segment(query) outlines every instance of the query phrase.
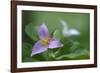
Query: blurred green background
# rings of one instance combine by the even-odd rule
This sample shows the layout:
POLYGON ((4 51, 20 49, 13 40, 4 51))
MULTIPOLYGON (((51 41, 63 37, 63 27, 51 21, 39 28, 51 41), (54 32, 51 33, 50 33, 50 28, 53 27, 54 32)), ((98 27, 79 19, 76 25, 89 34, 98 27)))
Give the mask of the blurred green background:
POLYGON ((22 62, 27 62, 48 61, 53 61, 57 60, 55 61, 64 60, 80 60, 89 59, 89 34, 90 14, 88 13, 83 13, 67 12, 55 12, 39 11, 27 11, 23 10, 22 13, 22 62), (55 30, 57 30, 57 34, 55 34, 62 42, 64 45, 65 46, 59 49, 60 50, 56 49, 52 49, 54 50, 49 49, 48 52, 43 52, 45 53, 38 54, 32 57, 31 56, 32 48, 37 41, 39 40, 37 32, 38 31, 38 27, 43 23, 45 23, 47 26, 51 35, 55 30), (63 37, 62 32, 62 26, 60 22, 60 20, 65 20, 63 21, 67 22, 69 29, 72 28, 73 28, 77 29, 80 33, 81 34, 77 36, 63 37))

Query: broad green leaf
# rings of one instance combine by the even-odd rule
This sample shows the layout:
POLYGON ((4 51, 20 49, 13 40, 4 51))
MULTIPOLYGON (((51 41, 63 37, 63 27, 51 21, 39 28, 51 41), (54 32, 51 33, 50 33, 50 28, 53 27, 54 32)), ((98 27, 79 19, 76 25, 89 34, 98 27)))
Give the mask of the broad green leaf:
POLYGON ((26 33, 31 39, 36 41, 38 37, 36 36, 38 36, 37 33, 38 30, 37 27, 32 24, 29 24, 25 26, 25 31, 26 33))
POLYGON ((60 40, 61 38, 60 31, 59 30, 55 30, 53 34, 53 37, 60 40))
POLYGON ((38 59, 27 57, 26 56, 23 60, 23 62, 33 62, 34 61, 35 62, 40 61, 38 59))
POLYGON ((54 56, 53 51, 55 50, 49 49, 48 50, 42 53, 36 55, 32 57, 36 59, 37 59, 41 61, 51 61, 55 60, 55 54, 54 56))
POLYGON ((27 58, 31 58, 31 51, 32 47, 29 43, 23 42, 22 47, 22 61, 26 61, 27 58))
POLYGON ((76 60, 74 59, 85 59, 89 58, 89 54, 87 50, 85 49, 83 50, 78 50, 72 53, 62 55, 58 57, 55 58, 58 60, 67 59, 71 60, 70 59, 76 60))
POLYGON ((22 45, 22 51, 23 57, 30 57, 32 48, 31 44, 24 42, 22 45))

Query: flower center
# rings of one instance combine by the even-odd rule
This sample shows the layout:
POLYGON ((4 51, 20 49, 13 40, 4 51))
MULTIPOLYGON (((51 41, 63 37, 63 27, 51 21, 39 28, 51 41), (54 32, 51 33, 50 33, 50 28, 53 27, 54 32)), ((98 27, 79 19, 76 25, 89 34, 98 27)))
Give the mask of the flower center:
POLYGON ((44 46, 48 46, 50 41, 49 39, 44 39, 43 41, 42 39, 42 43, 44 46))

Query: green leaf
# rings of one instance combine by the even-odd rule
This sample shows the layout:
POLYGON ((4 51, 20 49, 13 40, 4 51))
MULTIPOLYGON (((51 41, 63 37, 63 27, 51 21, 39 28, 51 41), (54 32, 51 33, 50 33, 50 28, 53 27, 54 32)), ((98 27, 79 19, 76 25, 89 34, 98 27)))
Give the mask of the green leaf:
POLYGON ((53 34, 53 37, 57 39, 61 40, 61 35, 59 30, 55 30, 53 34))
POLYGON ((89 57, 89 52, 85 49, 81 50, 78 50, 72 53, 62 55, 58 57, 56 57, 57 60, 61 60, 68 59, 66 60, 74 59, 72 60, 79 59, 77 60, 82 59, 88 59, 89 57))
POLYGON ((29 24, 25 26, 25 31, 26 33, 31 39, 36 41, 38 39, 37 36, 37 31, 38 31, 37 27, 32 24, 29 24))
POLYGON ((23 42, 22 47, 22 62, 30 61, 29 60, 29 59, 31 55, 31 49, 32 47, 29 43, 23 42))
POLYGON ((23 57, 29 57, 31 53, 32 46, 28 43, 24 42, 22 45, 22 51, 23 57))
POLYGON ((23 58, 23 62, 33 62, 34 61, 35 62, 40 61, 38 59, 27 57, 26 56, 24 60, 23 58))

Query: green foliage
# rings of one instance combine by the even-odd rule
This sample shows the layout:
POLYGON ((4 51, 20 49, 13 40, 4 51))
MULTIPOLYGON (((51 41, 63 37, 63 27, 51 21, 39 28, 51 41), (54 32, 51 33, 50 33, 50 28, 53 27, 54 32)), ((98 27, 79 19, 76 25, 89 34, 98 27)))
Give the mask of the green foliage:
POLYGON ((48 61, 65 60, 77 60, 88 59, 90 58, 89 51, 89 14, 85 13, 69 13, 53 12, 33 11, 23 11, 23 17, 24 17, 22 22, 23 26, 21 27, 26 27, 22 29, 25 31, 21 32, 25 34, 29 37, 24 36, 24 39, 22 43, 22 62, 31 62, 44 61, 48 61), (58 39, 62 42, 64 46, 61 48, 51 49, 47 49, 49 50, 40 54, 35 55, 32 57, 30 56, 32 51, 32 47, 33 47, 35 42, 39 40, 38 35, 38 27, 44 22, 47 26, 51 35, 58 39), (79 30, 80 31, 80 35, 79 36, 63 37, 62 32, 61 34, 62 29, 61 22, 60 24, 59 19, 65 19, 63 20, 67 21, 69 28, 74 28, 79 30), (26 41, 26 40, 30 39, 28 38, 31 38, 32 43, 26 41))
POLYGON ((59 30, 55 30, 54 34, 53 32, 53 37, 57 39, 61 40, 61 34, 59 30))
POLYGON ((29 24, 25 26, 25 31, 26 33, 33 41, 38 39, 37 32, 38 31, 36 27, 36 26, 33 25, 33 24, 29 24))
POLYGON ((24 62, 31 61, 30 56, 32 46, 29 44, 24 42, 22 45, 22 61, 24 62))

